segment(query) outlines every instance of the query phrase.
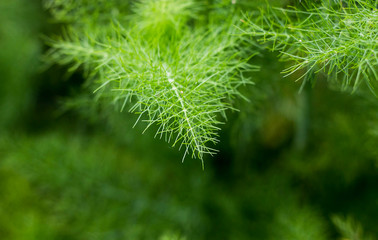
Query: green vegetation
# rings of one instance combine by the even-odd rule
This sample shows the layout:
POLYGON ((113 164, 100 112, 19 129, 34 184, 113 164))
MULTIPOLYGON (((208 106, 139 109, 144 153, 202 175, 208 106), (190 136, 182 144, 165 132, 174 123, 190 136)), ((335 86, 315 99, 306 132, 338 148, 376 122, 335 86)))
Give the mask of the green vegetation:
POLYGON ((327 74, 330 81, 338 82, 342 89, 347 91, 350 87, 355 92, 363 81, 375 95, 378 77, 377 67, 378 63, 378 18, 377 1, 365 1, 357 0, 339 1, 323 0, 319 7, 309 1, 303 9, 292 9, 274 8, 262 9, 257 17, 254 13, 246 20, 241 20, 249 26, 244 32, 248 35, 256 37, 258 41, 271 43, 266 47, 275 51, 280 51, 282 60, 293 62, 288 68, 283 71, 287 76, 301 70, 305 70, 298 79, 305 78, 314 73, 322 72, 327 74))
POLYGON ((35 85, 33 75, 37 72, 38 66, 38 58, 41 53, 41 43, 38 38, 38 33, 41 26, 41 10, 34 3, 23 7, 19 7, 25 2, 22 0, 15 0, 13 1, 0 1, 0 7, 1 11, 0 18, 1 23, 0 28, 0 61, 0 74, 1 78, 0 89, 0 110, 1 114, 0 121, 0 132, 9 127, 13 127, 16 122, 20 122, 33 105, 34 97, 34 91, 35 85))
MULTIPOLYGON (((218 14, 214 13, 208 24, 203 24, 199 13, 201 9, 195 1, 142 1, 134 5, 133 12, 127 21, 123 21, 115 16, 104 14, 112 23, 92 25, 97 19, 90 19, 88 25, 83 26, 80 19, 71 23, 65 33, 63 38, 51 41, 52 49, 48 56, 54 61, 63 64, 69 63, 73 64, 71 71, 82 65, 91 77, 91 87, 98 97, 119 105, 118 110, 123 111, 126 107, 131 112, 139 114, 139 119, 147 123, 146 129, 153 125, 159 126, 155 135, 183 149, 185 157, 188 153, 193 158, 197 157, 202 160, 204 154, 212 155, 217 151, 208 145, 217 143, 220 120, 217 115, 221 114, 226 119, 226 110, 233 109, 232 102, 235 96, 239 95, 238 86, 252 83, 242 73, 257 69, 246 62, 248 58, 237 49, 240 41, 236 34, 237 30, 233 25, 235 18, 228 19, 222 24, 215 24, 218 14), (190 19, 195 22, 190 27, 186 24, 190 19)), ((68 9, 75 9, 71 4, 67 3, 68 9)), ((119 16, 124 16, 123 11, 119 16)))
POLYGON ((359 0, 316 1, 182 0, 38 0, 0 1, 0 71, 1 75, 0 94, 0 239, 20 240, 43 239, 110 239, 206 240, 210 239, 365 240, 374 240, 378 234, 377 181, 378 151, 377 50, 377 1, 359 0))

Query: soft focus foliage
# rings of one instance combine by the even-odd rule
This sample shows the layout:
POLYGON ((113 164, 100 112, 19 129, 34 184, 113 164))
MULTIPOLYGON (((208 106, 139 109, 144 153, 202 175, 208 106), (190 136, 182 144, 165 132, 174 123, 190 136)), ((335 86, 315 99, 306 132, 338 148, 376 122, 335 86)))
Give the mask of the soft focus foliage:
MULTIPOLYGON (((266 0, 250 1, 246 0, 140 1, 98 0, 94 1, 48 0, 42 1, 49 11, 42 12, 41 1, 0 1, 0 74, 0 239, 14 240, 51 239, 101 239, 216 240, 220 239, 239 240, 261 239, 314 240, 375 240, 378 233, 377 183, 378 151, 378 100, 360 85, 353 94, 340 90, 339 82, 345 81, 345 71, 337 77, 318 73, 316 85, 304 84, 300 93, 301 84, 294 81, 306 72, 306 68, 285 78, 279 73, 296 62, 280 62, 268 43, 262 45, 253 37, 249 39, 240 36, 240 29, 248 26, 241 22, 242 12, 254 15, 258 7, 266 9, 266 0), (221 115, 208 121, 223 129, 216 129, 219 153, 212 157, 206 156, 206 167, 203 171, 196 160, 181 162, 182 154, 154 136, 169 119, 188 129, 180 99, 188 100, 183 107, 192 113, 191 121, 200 121, 205 132, 212 132, 203 115, 221 115), (128 111, 120 112, 125 99, 121 96, 140 99, 126 103, 125 110, 133 106, 162 116, 142 116, 134 128, 139 116, 128 111), (143 11, 143 4, 153 6, 158 3, 171 4, 164 17, 153 11, 143 11), (49 62, 49 68, 42 72, 41 49, 45 49, 49 57, 64 66, 49 62), (156 19, 164 33, 156 32, 152 14, 156 19), (142 134, 144 128, 151 123, 150 130, 142 134), (185 78, 194 79, 201 83, 197 85, 185 78), (215 98, 227 92, 224 100, 215 98), (202 106, 203 102, 211 100, 212 104, 202 106), (217 124, 227 116, 225 124, 217 124)), ((275 10, 278 22, 286 18, 284 12, 302 23, 309 10, 318 19, 320 9, 339 9, 339 0, 328 6, 325 1, 314 1, 312 6, 304 6, 295 1, 275 1, 269 3, 283 10, 275 10), (286 4, 296 5, 301 14, 295 15, 286 4)), ((362 5, 352 9, 356 15, 345 12, 346 17, 361 17, 362 5)), ((306 76, 306 81, 314 80, 315 75, 306 76)), ((199 131, 198 138, 210 138, 199 131)), ((371 48, 361 42, 361 48, 371 48)), ((283 32, 290 29, 273 28, 283 32)))
POLYGON ((356 223, 351 217, 345 218, 340 217, 335 215, 332 219, 332 220, 339 230, 343 237, 353 240, 358 240, 362 239, 367 240, 371 240, 374 238, 371 236, 369 236, 364 233, 362 228, 359 223, 356 223))
POLYGON ((0 1, 0 50, 0 76, 1 80, 0 85, 0 132, 7 128, 13 127, 19 120, 23 118, 25 113, 28 112, 34 100, 34 95, 33 74, 37 73, 38 65, 38 57, 41 51, 41 44, 38 40, 38 31, 40 27, 40 9, 34 4, 26 5, 24 0, 13 0, 11 1, 0 1), (24 4, 24 7, 19 7, 24 4))

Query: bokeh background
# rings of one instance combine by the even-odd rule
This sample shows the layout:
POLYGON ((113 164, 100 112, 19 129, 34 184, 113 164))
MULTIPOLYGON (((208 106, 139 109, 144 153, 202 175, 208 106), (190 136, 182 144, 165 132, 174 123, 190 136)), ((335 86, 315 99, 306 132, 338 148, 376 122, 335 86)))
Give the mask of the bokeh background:
MULTIPOLYGON (((377 173, 378 141, 377 99, 365 93, 350 94, 337 91, 323 79, 319 79, 316 85, 298 93, 300 83, 279 74, 285 65, 277 60, 277 53, 263 52, 251 60, 261 66, 261 71, 254 74, 255 85, 242 90, 251 102, 240 101, 237 106, 242 112, 229 112, 229 119, 221 133, 221 141, 217 148, 221 151, 214 157, 205 159, 205 171, 199 160, 187 159, 181 163, 181 153, 161 140, 153 138, 153 131, 142 134, 143 126, 132 128, 136 118, 130 114, 117 112, 105 106, 92 109, 90 103, 71 108, 79 101, 87 101, 81 90, 84 80, 80 71, 68 74, 67 67, 46 64, 43 60, 48 47, 44 41, 45 37, 59 32, 60 27, 42 7, 41 0, 0 0, 0 239, 20 240, 65 239, 160 239, 164 240, 203 239, 285 239, 289 240, 346 239, 354 240, 375 239, 378 233, 378 177, 377 173)), ((248 1, 241 1, 240 6, 247 5, 248 1)), ((280 4, 284 1, 271 1, 280 4)))

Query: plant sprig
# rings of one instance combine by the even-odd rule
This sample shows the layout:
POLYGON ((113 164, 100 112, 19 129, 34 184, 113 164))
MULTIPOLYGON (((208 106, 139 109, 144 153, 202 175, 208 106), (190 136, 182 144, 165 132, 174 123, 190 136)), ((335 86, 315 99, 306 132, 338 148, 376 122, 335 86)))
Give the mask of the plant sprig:
POLYGON ((71 71, 82 66, 90 79, 89 84, 99 99, 113 102, 122 111, 127 108, 130 112, 139 114, 138 120, 147 123, 146 130, 153 125, 159 126, 155 136, 163 138, 184 151, 183 161, 186 155, 203 160, 205 154, 213 155, 216 151, 212 146, 218 142, 219 125, 223 122, 219 117, 226 119, 226 110, 236 110, 231 106, 236 97, 243 97, 237 89, 241 85, 249 84, 252 82, 244 76, 243 72, 257 69, 247 63, 248 59, 243 57, 243 52, 237 49, 240 41, 233 26, 235 18, 228 19, 220 24, 209 24, 205 26, 191 27, 184 22, 186 18, 196 18, 187 13, 196 5, 182 1, 181 5, 171 0, 143 1, 135 6, 139 13, 130 16, 127 25, 113 20, 113 24, 76 28, 74 24, 67 28, 63 36, 50 41, 52 47, 48 55, 51 61, 63 64, 71 64, 71 71), (164 19, 158 16, 159 27, 164 30, 164 34, 156 34, 156 26, 151 22, 154 18, 140 14, 144 12, 161 15, 164 9, 164 19), (148 8, 143 11, 139 8, 148 8), (180 25, 175 23, 181 21, 180 25))
POLYGON ((355 0, 339 1, 323 0, 319 7, 309 1, 303 1, 304 10, 296 8, 287 9, 273 8, 261 9, 259 14, 253 13, 241 20, 246 24, 242 29, 243 33, 254 38, 263 43, 269 43, 267 47, 281 52, 281 59, 294 63, 282 72, 288 76, 300 70, 305 71, 299 79, 301 79, 309 73, 317 73, 322 72, 328 75, 330 80, 340 80, 341 89, 356 91, 362 82, 366 83, 373 93, 377 94, 378 68, 378 1, 364 0, 355 0))

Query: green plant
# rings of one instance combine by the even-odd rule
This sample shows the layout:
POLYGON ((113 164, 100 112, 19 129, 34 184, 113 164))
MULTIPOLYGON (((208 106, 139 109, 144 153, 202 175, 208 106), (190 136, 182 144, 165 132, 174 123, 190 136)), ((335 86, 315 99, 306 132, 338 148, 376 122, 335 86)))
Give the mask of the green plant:
MULTIPOLYGON (((184 149, 183 161, 186 155, 203 160, 205 154, 212 155, 217 152, 214 146, 218 141, 218 132, 226 117, 226 110, 236 110, 234 104, 236 97, 246 98, 239 92, 240 86, 251 84, 250 73, 258 69, 248 60, 262 49, 255 42, 264 42, 266 48, 280 52, 281 59, 290 63, 289 67, 283 71, 287 75, 297 75, 297 79, 304 79, 302 89, 309 80, 314 84, 317 73, 326 73, 329 82, 336 83, 343 90, 357 91, 363 81, 375 94, 378 60, 377 46, 378 26, 377 1, 350 0, 346 1, 321 1, 317 3, 304 0, 298 8, 262 8, 259 13, 252 11, 247 15, 241 17, 235 0, 227 4, 222 1, 216 1, 210 6, 201 1, 148 0, 131 3, 126 2, 117 9, 117 0, 110 2, 99 1, 92 5, 85 1, 69 1, 46 1, 46 7, 51 10, 56 19, 68 23, 62 36, 49 41, 52 47, 48 55, 51 61, 63 64, 71 64, 71 71, 82 68, 88 79, 86 86, 96 94, 95 100, 114 104, 118 110, 123 111, 126 107, 131 112, 140 115, 136 123, 141 120, 145 125, 146 130, 152 126, 157 126, 155 137, 163 138, 174 146, 184 149), (78 21, 84 14, 86 21, 78 21), (246 43, 252 43, 253 49, 246 43), (130 12, 126 6, 131 6, 130 12)), ((298 120, 299 141, 304 142, 306 125, 305 120, 298 120)), ((245 2, 241 1, 240 6, 247 6, 245 2)))
POLYGON ((363 81, 375 95, 378 77, 378 44, 377 40, 378 34, 378 12, 377 7, 378 1, 354 0, 341 1, 323 0, 320 5, 309 1, 304 1, 302 8, 262 8, 259 13, 255 12, 240 20, 246 24, 242 31, 262 43, 269 43, 265 46, 274 51, 279 51, 282 60, 290 62, 290 66, 282 72, 287 76, 299 72, 298 80, 304 78, 303 86, 307 80, 311 80, 311 75, 315 73, 327 73, 329 81, 338 83, 342 90, 349 90, 356 91, 363 81))
MULTIPOLYGON (((321 16, 329 14, 336 18, 346 9, 346 17, 358 18, 358 11, 367 12, 364 5, 352 5, 352 1, 292 1, 271 0, 269 4, 280 8, 264 10, 264 18, 256 12, 257 7, 267 8, 265 0, 191 0, 187 1, 161 0, 47 0, 43 1, 53 20, 39 19, 34 13, 41 1, 14 0, 0 2, 2 24, 0 28, 0 71, 2 78, 0 93, 0 237, 13 240, 50 239, 159 239, 163 240, 206 239, 246 240, 255 239, 375 239, 373 234, 377 234, 377 193, 376 189, 378 100, 362 86, 364 81, 375 82, 374 71, 367 70, 368 81, 361 72, 359 83, 354 87, 353 69, 336 74, 338 66, 353 66, 351 58, 342 58, 331 74, 321 61, 316 66, 302 64, 302 68, 282 80, 281 70, 300 63, 295 58, 313 56, 298 45, 300 52, 295 52, 293 36, 305 37, 304 25, 313 31, 324 24, 321 16), (38 84, 29 78, 39 66, 37 50, 39 32, 35 27, 44 21, 48 48, 47 60, 49 64, 61 63, 38 75, 38 84), (172 133, 171 144, 182 145, 185 156, 203 157, 208 169, 202 172, 197 161, 175 162, 181 153, 174 151, 163 141, 153 139, 154 131, 160 133, 155 136, 169 139, 172 133), (263 31, 282 32, 292 36, 287 41, 280 37, 260 44, 265 35, 253 35, 248 21, 261 27, 263 31), (351 93, 337 90, 344 88, 345 74, 349 74, 351 93), (273 22, 288 21, 287 29, 270 25, 273 17, 278 18, 273 22), (298 93, 299 85, 293 81, 304 76, 303 92, 298 93), (220 150, 216 156, 205 158, 207 150, 213 152, 213 147, 220 150), (350 218, 330 217, 335 214, 354 217, 361 225, 350 218), (199 123, 195 132, 191 132, 189 123, 199 123), (291 22, 303 35, 290 30, 291 22), (247 12, 256 18, 247 18, 240 13, 247 12), (9 122, 17 127, 6 131, 9 122), (281 54, 283 62, 276 57, 278 50, 281 54), (148 127, 147 135, 138 134, 148 127), (220 140, 216 148, 212 142, 220 140), (256 65, 262 66, 256 73, 256 65)), ((353 33, 357 42, 364 43, 352 28, 339 31, 353 33)), ((375 44, 359 46, 375 53, 375 44)), ((303 46, 309 46, 311 33, 303 46)))
MULTIPOLYGON (((48 55, 53 61, 63 64, 72 63, 71 71, 83 66, 91 80, 88 84, 101 100, 111 101, 118 106, 121 112, 128 105, 129 111, 140 115, 137 122, 141 119, 147 123, 146 130, 152 125, 157 125, 158 129, 155 135, 184 149, 183 160, 186 155, 203 160, 203 154, 212 154, 217 151, 212 147, 217 141, 219 126, 222 122, 219 115, 226 119, 226 110, 233 109, 234 97, 242 97, 238 90, 239 86, 252 83, 243 75, 247 71, 253 71, 257 68, 247 63, 248 57, 245 52, 238 49, 241 41, 236 35, 237 29, 232 25, 237 21, 234 16, 221 23, 214 24, 215 19, 210 19, 208 24, 201 24, 200 15, 201 5, 193 1, 181 1, 159 0, 157 1, 140 1, 133 6, 134 13, 129 15, 127 21, 123 22, 113 16, 108 16, 109 23, 105 25, 88 25, 84 27, 74 22, 67 27, 62 38, 50 41, 52 49, 48 55)), ((66 1, 64 6, 69 9, 74 8, 70 2, 66 1)))
POLYGON ((341 235, 347 239, 354 240, 373 240, 373 237, 368 235, 364 233, 363 229, 359 223, 358 223, 351 217, 350 216, 345 218, 340 216, 334 216, 332 217, 332 221, 336 226, 341 234, 341 235))

